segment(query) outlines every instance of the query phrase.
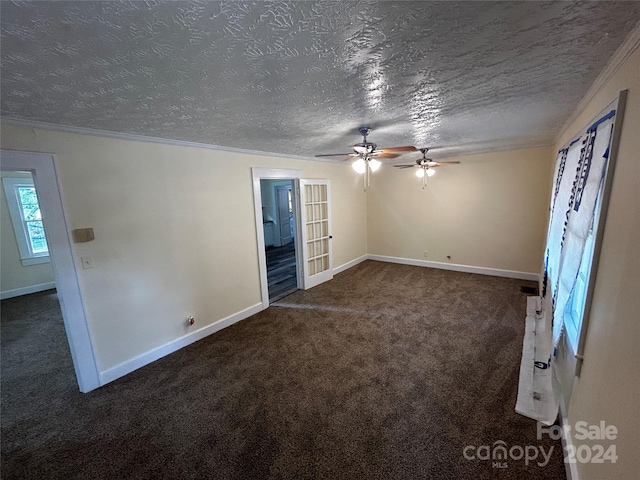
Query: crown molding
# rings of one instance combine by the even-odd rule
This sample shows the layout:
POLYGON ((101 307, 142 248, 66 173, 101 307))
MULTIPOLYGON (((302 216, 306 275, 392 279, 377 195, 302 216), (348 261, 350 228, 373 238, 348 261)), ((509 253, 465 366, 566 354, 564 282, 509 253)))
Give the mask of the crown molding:
POLYGON ((320 158, 299 156, 287 154, 260 151, 195 142, 125 133, 82 127, 73 126, 13 118, 9 117, 1 117, 0 124, 5 125, 23 128, 45 130, 118 139, 122 140, 142 142, 212 150, 243 154, 300 160, 325 162, 332 163, 339 163, 334 160, 320 158))
POLYGON ((634 52, 640 45, 640 22, 638 22, 624 41, 612 56, 610 60, 573 111, 573 112, 563 125, 554 141, 554 145, 560 141, 563 135, 586 108, 594 97, 611 78, 619 68, 634 52))
MULTIPOLYGON (((351 165, 345 162, 319 157, 309 157, 231 147, 172 139, 168 138, 155 137, 82 127, 6 117, 0 117, 0 124, 22 128, 45 130, 84 135, 95 136, 125 140, 204 149, 243 154, 319 162, 323 162, 344 165, 351 165)), ((465 151, 448 152, 434 155, 434 158, 443 159, 462 157, 507 151, 549 147, 551 143, 544 141, 521 144, 491 145, 477 146, 465 151)))

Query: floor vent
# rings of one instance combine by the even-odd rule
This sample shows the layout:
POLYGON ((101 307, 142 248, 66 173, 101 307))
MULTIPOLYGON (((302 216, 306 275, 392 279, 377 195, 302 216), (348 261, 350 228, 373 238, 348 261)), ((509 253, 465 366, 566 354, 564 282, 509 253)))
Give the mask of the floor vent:
POLYGON ((529 286, 521 286, 520 288, 521 292, 530 295, 538 295, 538 287, 536 286, 533 287, 529 286))

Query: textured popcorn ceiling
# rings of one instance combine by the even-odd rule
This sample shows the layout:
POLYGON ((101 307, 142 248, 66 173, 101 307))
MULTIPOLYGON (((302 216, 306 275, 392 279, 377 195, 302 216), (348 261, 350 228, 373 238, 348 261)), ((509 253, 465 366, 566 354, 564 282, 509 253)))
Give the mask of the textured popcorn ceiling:
POLYGON ((547 145, 640 17, 640 2, 348 2, 334 1, 238 2, 1 2, 1 111, 3 118, 22 119, 301 156, 348 151, 360 139, 356 128, 365 125, 374 127, 369 139, 382 147, 400 145, 449 147, 432 151, 434 157, 504 148, 547 145))

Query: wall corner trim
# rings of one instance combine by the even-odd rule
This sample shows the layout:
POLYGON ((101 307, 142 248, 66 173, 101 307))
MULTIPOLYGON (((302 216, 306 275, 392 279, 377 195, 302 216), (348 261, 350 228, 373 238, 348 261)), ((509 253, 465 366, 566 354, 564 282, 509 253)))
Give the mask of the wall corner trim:
POLYGON ((161 358, 210 335, 249 317, 263 310, 263 303, 258 303, 217 321, 160 346, 99 373, 100 387, 104 385, 128 374, 161 358))
POLYGON ((377 261, 417 266, 470 273, 527 280, 539 281, 539 273, 524 272, 475 266, 420 260, 407 258, 374 255, 369 254, 368 259, 377 261))
POLYGON ((333 269, 333 274, 335 275, 339 273, 343 272, 359 264, 368 259, 368 255, 362 255, 362 256, 350 261, 343 264, 333 269))

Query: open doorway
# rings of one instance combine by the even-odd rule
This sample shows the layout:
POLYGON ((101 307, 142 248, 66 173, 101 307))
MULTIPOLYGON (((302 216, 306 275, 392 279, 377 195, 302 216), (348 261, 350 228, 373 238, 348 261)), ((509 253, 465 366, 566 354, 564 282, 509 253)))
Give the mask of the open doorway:
MULTIPOLYGON (((269 169, 252 167, 252 171, 258 260, 262 309, 267 309, 277 296, 270 296, 267 274, 267 250, 269 246, 282 247, 282 234, 276 232, 284 230, 286 239, 285 220, 277 221, 278 215, 283 219, 289 218, 293 228, 291 232, 294 254, 289 256, 289 265, 295 265, 296 289, 309 289, 333 278, 331 236, 331 196, 330 181, 326 179, 303 179, 299 170, 291 169, 269 169), (288 209, 281 209, 280 215, 275 209, 277 194, 274 188, 276 179, 287 189, 286 202, 288 209), (272 183, 263 182, 270 179, 272 183), (279 240, 274 237, 279 234, 279 240), (263 201, 263 189, 265 197, 263 201), (269 205, 273 206, 270 211, 269 205)), ((289 276, 291 285, 294 277, 289 276)), ((285 195, 281 194, 280 198, 284 199, 285 195)))
MULTIPOLYGON (((17 231, 23 230, 32 233, 24 238, 34 257, 26 259, 20 258, 33 266, 38 266, 46 249, 53 272, 53 279, 49 288, 55 288, 55 293, 46 291, 38 295, 48 301, 47 305, 57 304, 60 308, 66 339, 65 353, 69 351, 80 391, 87 392, 100 386, 100 380, 80 290, 68 227, 58 183, 54 155, 48 154, 2 150, 1 154, 2 160, 2 173, 9 177, 17 172, 26 172, 26 174, 17 174, 20 182, 6 182, 12 184, 23 182, 29 177, 33 183, 34 192, 29 192, 29 186, 17 187, 24 189, 17 194, 23 195, 26 219, 17 231), (37 201, 37 205, 33 204, 34 197, 37 201)), ((3 257, 3 276, 5 272, 5 231, 4 224, 2 229, 3 257)), ((14 228, 10 227, 9 232, 15 239, 14 228)), ((30 292, 25 291, 17 293, 34 293, 37 289, 30 292)), ((47 287, 47 281, 39 287, 47 287)), ((3 219, 11 216, 2 214, 3 219)), ((7 286, 2 285, 3 293, 7 286)), ((25 256, 20 252, 18 256, 25 256)))
POLYGON ((2 264, 0 284, 2 288, 0 295, 2 301, 0 322, 2 395, 3 415, 9 418, 17 418, 24 407, 26 390, 32 392, 29 398, 40 397, 53 398, 52 379, 56 382, 56 391, 64 387, 73 389, 75 382, 74 369, 55 283, 55 276, 50 259, 48 241, 45 233, 39 200, 32 172, 1 170, 2 191, 0 195, 1 225, 1 248, 2 264))
POLYGON ((269 303, 272 303, 296 291, 298 287, 296 252, 294 185, 294 179, 261 179, 260 184, 264 238, 264 245, 266 258, 267 276, 269 303))

